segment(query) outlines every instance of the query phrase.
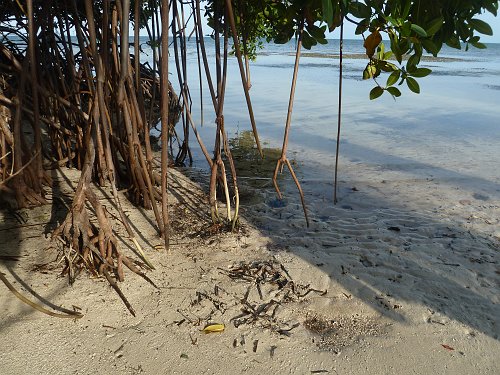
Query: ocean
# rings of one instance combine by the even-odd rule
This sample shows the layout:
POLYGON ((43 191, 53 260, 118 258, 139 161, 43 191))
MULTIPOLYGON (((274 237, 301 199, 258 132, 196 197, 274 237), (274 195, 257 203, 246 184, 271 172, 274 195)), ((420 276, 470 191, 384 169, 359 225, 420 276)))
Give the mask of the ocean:
MULTIPOLYGON (((395 100, 386 93, 377 100, 369 100, 369 91, 375 85, 372 80, 362 80, 362 72, 367 62, 361 40, 345 40, 344 45, 343 104, 339 167, 339 180, 362 179, 366 176, 378 176, 382 179, 424 179, 440 177, 459 180, 475 178, 494 184, 500 192, 500 44, 489 44, 486 50, 470 49, 466 52, 444 46, 438 59, 425 58, 420 65, 434 70, 430 76, 419 79, 421 94, 413 94, 404 84, 401 88, 403 95, 395 100)), ((323 183, 325 197, 331 196, 337 129, 337 111, 339 76, 339 42, 332 39, 328 45, 319 45, 310 50, 302 50, 293 112, 288 156, 292 160, 300 181, 323 183)), ((275 151, 272 155, 279 155, 276 149, 282 146, 294 61, 295 45, 293 41, 283 45, 265 44, 255 61, 251 63, 251 97, 260 138, 265 147, 275 151)), ((233 146, 240 144, 239 138, 248 139, 248 132, 251 128, 236 58, 230 56, 224 113, 226 130, 233 146)), ((191 40, 188 44, 188 81, 193 101, 192 110, 197 127, 208 150, 213 150, 215 127, 215 116, 206 84, 204 84, 204 122, 202 126, 199 99, 200 94, 196 58, 196 44, 191 40)), ((193 151, 193 168, 207 169, 207 164, 193 136, 191 136, 191 147, 193 151)), ((213 41, 205 37, 211 70, 215 67, 213 41)), ((263 162, 271 164, 264 175, 251 177, 270 179, 277 159, 263 162)), ((171 81, 178 90, 178 84, 174 69, 174 62, 171 56, 171 81)), ((152 55, 145 50, 144 59, 150 59, 152 55)), ((383 84, 386 79, 384 75, 378 80, 383 84)))

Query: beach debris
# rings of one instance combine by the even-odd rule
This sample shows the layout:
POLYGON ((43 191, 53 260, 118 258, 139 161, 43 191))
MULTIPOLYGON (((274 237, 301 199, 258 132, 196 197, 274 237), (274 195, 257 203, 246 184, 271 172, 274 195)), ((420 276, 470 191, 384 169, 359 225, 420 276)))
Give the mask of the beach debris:
POLYGON ((298 323, 294 323, 290 328, 286 329, 281 329, 277 331, 280 334, 285 336, 289 336, 292 334, 289 332, 295 328, 296 328, 301 325, 298 323))
POLYGON ((225 326, 224 324, 214 323, 213 324, 209 324, 205 326, 201 331, 207 334, 212 333, 217 333, 222 332, 225 330, 225 326))
POLYGON ((214 290, 213 297, 210 293, 203 291, 204 292, 198 291, 196 293, 197 299, 191 303, 193 304, 191 305, 200 304, 203 300, 207 300, 211 302, 215 309, 219 311, 220 311, 223 315, 226 310, 226 303, 222 301, 222 300, 219 296, 219 288, 215 288, 214 290))
POLYGON ((189 336, 191 341, 192 346, 193 345, 197 345, 198 341, 198 339, 197 338, 192 336, 190 332, 189 336))
POLYGON ((290 275, 284 266, 280 263, 271 259, 270 261, 254 261, 249 263, 241 262, 236 265, 230 266, 228 270, 219 268, 219 271, 234 280, 242 280, 254 283, 262 300, 261 285, 268 284, 274 286, 280 292, 289 297, 293 295, 300 298, 305 296, 312 292, 324 295, 327 291, 318 290, 310 287, 310 284, 306 285, 298 284, 293 282, 290 275))
POLYGON ((452 347, 446 344, 441 344, 441 346, 445 349, 449 351, 453 351, 456 350, 452 347))
MULTIPOLYGON (((208 333, 223 332, 225 328, 224 324, 215 321, 222 320, 229 310, 235 315, 228 320, 237 328, 245 324, 251 324, 266 329, 284 336, 290 336, 293 329, 297 328, 300 324, 296 322, 290 322, 278 316, 278 309, 285 304, 300 301, 312 292, 324 296, 328 291, 312 288, 309 284, 305 285, 293 281, 290 275, 284 266, 273 258, 269 260, 257 260, 249 262, 239 262, 224 268, 217 268, 218 272, 227 276, 239 285, 234 287, 239 288, 238 292, 229 292, 229 286, 221 287, 219 282, 215 286, 196 292, 196 296, 190 303, 191 312, 176 309, 183 319, 173 323, 180 325, 186 321, 195 326, 202 326, 204 321, 207 325, 199 331, 208 333), (235 313, 233 309, 238 309, 239 313, 235 313)), ((233 347, 245 346, 245 338, 242 334, 240 339, 233 339, 233 347)))
POLYGON ((270 357, 273 358, 275 353, 275 351, 277 348, 277 346, 273 345, 270 348, 270 357))
POLYGON ((391 226, 387 228, 389 229, 388 230, 394 231, 396 232, 400 232, 401 230, 399 227, 395 226, 391 226))
POLYGON ((394 304, 388 299, 383 296, 375 296, 375 299, 387 310, 398 309, 402 308, 402 305, 396 304, 394 304))
POLYGON ((120 358, 123 357, 123 349, 128 340, 125 340, 114 352, 116 358, 120 358))
POLYGON ((241 313, 230 319, 236 328, 244 324, 254 324, 259 323, 262 327, 267 328, 282 335, 289 336, 291 331, 300 325, 282 321, 277 316, 278 308, 284 304, 302 299, 312 292, 316 293, 320 295, 325 295, 328 291, 311 288, 310 285, 304 285, 294 282, 285 267, 280 263, 275 260, 257 260, 252 262, 241 262, 231 266, 227 269, 219 268, 219 271, 233 280, 243 282, 249 284, 243 296, 239 301, 241 313), (258 302, 252 300, 253 295, 258 298, 258 302))
POLYGON ((348 316, 342 315, 333 317, 329 316, 321 315, 315 312, 308 312, 302 324, 308 331, 314 335, 313 341, 320 349, 330 351, 336 354, 340 353, 342 349, 351 345, 358 341, 362 336, 373 336, 381 333, 381 325, 371 317, 355 314, 348 316))
POLYGON ((364 256, 365 255, 361 256, 359 261, 361 262, 364 267, 374 267, 374 263, 367 258, 368 257, 364 256))
POLYGON ((255 353, 257 350, 259 340, 254 340, 253 343, 253 352, 255 353))

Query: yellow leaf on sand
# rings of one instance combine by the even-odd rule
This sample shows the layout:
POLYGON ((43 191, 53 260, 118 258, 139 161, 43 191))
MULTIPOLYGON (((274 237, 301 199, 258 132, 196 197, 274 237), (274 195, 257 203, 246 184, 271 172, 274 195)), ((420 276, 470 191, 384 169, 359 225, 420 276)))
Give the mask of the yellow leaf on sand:
POLYGON ((366 50, 366 54, 371 58, 374 54, 377 47, 380 43, 382 40, 382 38, 378 30, 375 30, 365 39, 364 46, 366 50))
POLYGON ((225 325, 223 324, 209 324, 202 330, 203 332, 208 334, 209 333, 219 332, 223 332, 225 328, 225 325))

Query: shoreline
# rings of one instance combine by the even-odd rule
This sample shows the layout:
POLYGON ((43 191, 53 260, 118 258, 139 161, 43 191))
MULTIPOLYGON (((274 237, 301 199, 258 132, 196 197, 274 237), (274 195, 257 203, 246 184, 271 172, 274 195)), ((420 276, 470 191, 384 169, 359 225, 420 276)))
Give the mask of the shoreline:
MULTIPOLYGON (((431 55, 423 55, 420 61, 429 62, 459 62, 470 61, 470 59, 453 57, 435 57, 431 55)), ((322 59, 329 58, 337 59, 341 56, 337 53, 322 53, 306 52, 302 52, 301 57, 318 58, 322 59)), ((344 59, 363 60, 370 61, 366 54, 360 53, 344 53, 343 56, 344 59)), ((259 55, 264 56, 275 56, 280 54, 261 52, 260 51, 259 55)), ((290 52, 283 55, 290 56, 295 56, 295 54, 290 52)), ((409 56, 403 56, 403 61, 407 60, 409 56)), ((394 60, 388 60, 391 61, 396 61, 394 60)))

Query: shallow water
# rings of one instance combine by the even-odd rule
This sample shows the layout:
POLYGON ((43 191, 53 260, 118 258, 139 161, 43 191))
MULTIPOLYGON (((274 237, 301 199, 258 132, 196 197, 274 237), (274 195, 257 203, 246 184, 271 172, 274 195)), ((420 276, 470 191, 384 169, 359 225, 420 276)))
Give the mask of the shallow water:
MULTIPOLYGON (((406 87, 402 87, 403 96, 394 101, 387 93, 375 101, 369 101, 368 94, 374 83, 360 79, 367 60, 358 59, 363 52, 362 41, 350 40, 345 43, 343 106, 339 175, 341 179, 357 179, 374 175, 389 179, 402 179, 451 178, 456 180, 479 179, 499 194, 500 178, 498 163, 500 154, 500 44, 489 44, 487 50, 458 51, 445 47, 442 52, 443 60, 422 61, 421 66, 431 68, 434 72, 431 76, 418 80, 421 87, 421 95, 412 94, 406 87)), ((296 162, 300 181, 317 181, 332 182, 337 128, 338 72, 338 42, 314 49, 301 59, 291 126, 289 157, 296 162)), ((283 45, 268 44, 251 67, 252 88, 250 92, 259 133, 261 140, 270 148, 281 148, 294 60, 294 42, 283 45)), ((225 126, 230 137, 235 138, 244 131, 251 129, 236 60, 230 57, 225 105, 225 126)), ((187 58, 192 65, 189 73, 194 117, 201 135, 209 150, 213 149, 214 115, 207 87, 204 87, 204 127, 200 125, 199 92, 197 76, 195 44, 191 43, 192 48, 187 58)), ((206 162, 197 145, 192 141, 195 168, 206 168, 206 162)), ((272 168, 263 168, 261 178, 272 178, 272 168)), ((213 61, 213 54, 209 49, 209 61, 213 61)), ((332 193, 325 191, 325 196, 332 193)))

